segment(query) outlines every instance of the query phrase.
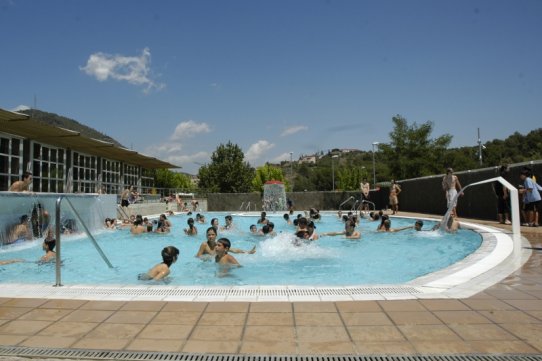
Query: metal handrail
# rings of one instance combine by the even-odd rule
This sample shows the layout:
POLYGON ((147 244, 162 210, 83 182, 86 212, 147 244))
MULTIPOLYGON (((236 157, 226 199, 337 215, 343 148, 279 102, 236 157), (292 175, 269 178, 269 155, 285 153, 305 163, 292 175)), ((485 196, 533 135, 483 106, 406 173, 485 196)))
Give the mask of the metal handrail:
POLYGON ((61 230, 60 226, 61 220, 61 203, 64 198, 68 203, 77 218, 83 227, 87 235, 91 240, 104 261, 110 268, 114 268, 113 266, 104 253, 92 235, 84 222, 69 199, 64 196, 60 196, 56 201, 55 227, 56 239, 56 267, 55 271, 56 275, 56 282, 55 286, 62 286, 61 279, 61 230))
POLYGON ((349 198, 344 201, 339 205, 339 209, 341 209, 342 206, 348 202, 353 199, 356 199, 352 196, 349 197, 349 198))

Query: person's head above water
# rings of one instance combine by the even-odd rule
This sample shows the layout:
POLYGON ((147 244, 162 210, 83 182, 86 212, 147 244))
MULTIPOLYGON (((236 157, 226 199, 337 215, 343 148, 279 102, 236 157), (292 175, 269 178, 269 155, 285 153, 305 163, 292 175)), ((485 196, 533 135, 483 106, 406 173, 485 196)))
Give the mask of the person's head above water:
POLYGON ((177 260, 179 255, 179 251, 176 247, 172 246, 168 246, 163 249, 161 253, 163 261, 168 267, 177 260))

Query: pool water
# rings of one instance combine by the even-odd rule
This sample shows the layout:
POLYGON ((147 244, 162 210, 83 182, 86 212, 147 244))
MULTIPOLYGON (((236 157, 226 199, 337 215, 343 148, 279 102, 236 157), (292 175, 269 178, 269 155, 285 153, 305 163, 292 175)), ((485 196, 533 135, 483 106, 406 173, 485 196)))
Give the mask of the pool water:
MULTIPOLYGON (((358 228, 363 236, 358 240, 349 240, 341 236, 325 236, 316 241, 296 246, 293 242, 294 226, 286 224, 281 214, 267 216, 274 223, 277 236, 268 238, 251 235, 248 228, 260 217, 233 214, 234 226, 232 230, 220 231, 217 238, 226 237, 231 241, 233 247, 248 250, 256 245, 256 254, 233 254, 242 266, 225 270, 217 266, 212 259, 205 261, 194 257, 199 247, 206 239, 205 234, 213 217, 219 218, 220 225, 225 225, 224 218, 228 213, 209 213, 205 214, 207 224, 196 224, 199 236, 187 236, 183 233, 188 216, 178 215, 169 218, 173 224, 172 233, 131 235, 128 228, 116 230, 100 230, 93 235, 115 268, 109 269, 88 239, 82 235, 62 236, 62 281, 63 285, 86 284, 113 285, 137 285, 152 284, 220 286, 241 285, 289 285, 342 286, 368 284, 394 284, 407 282, 416 278, 441 269, 463 259, 481 245, 481 235, 469 230, 461 230, 455 234, 445 234, 438 232, 417 232, 411 229, 395 233, 375 232, 379 222, 373 222, 363 219, 358 228), (164 281, 139 281, 136 276, 161 262, 161 249, 171 244, 180 250, 180 259, 171 266, 171 275, 164 281)), ((55 263, 40 264, 36 262, 43 254, 40 239, 21 244, 13 245, 0 249, 0 260, 22 258, 25 262, 0 266, 0 278, 2 283, 30 283, 49 284, 55 282, 55 263)), ((316 224, 318 233, 344 230, 344 225, 335 214, 327 214, 316 224)), ((414 219, 392 218, 392 228, 414 225, 414 219)), ((433 224, 425 221, 424 229, 430 229, 433 224)))

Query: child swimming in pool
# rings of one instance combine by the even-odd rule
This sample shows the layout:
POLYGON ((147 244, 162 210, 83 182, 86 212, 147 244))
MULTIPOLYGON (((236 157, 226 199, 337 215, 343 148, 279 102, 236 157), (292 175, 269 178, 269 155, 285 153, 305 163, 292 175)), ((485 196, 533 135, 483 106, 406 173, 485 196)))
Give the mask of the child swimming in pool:
POLYGON ((220 238, 217 242, 215 249, 215 262, 224 265, 235 265, 240 266, 239 262, 231 255, 227 253, 229 252, 231 246, 231 242, 226 238, 220 238))
POLYGON ((138 280, 160 280, 166 277, 170 274, 170 269, 171 265, 177 261, 179 255, 179 251, 176 247, 172 246, 167 246, 162 250, 161 254, 163 259, 162 263, 156 265, 146 273, 138 275, 138 280))

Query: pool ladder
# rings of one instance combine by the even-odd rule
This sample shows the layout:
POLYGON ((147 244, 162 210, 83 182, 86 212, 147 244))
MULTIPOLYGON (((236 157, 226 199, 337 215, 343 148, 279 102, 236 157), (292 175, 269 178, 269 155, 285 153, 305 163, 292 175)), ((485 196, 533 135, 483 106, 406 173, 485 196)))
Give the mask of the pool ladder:
POLYGON ((104 261, 110 268, 114 268, 110 261, 108 259, 103 251, 100 247, 84 222, 75 208, 71 202, 68 198, 64 196, 60 196, 56 201, 55 227, 56 239, 56 281, 55 286, 62 286, 61 279, 61 211, 61 204, 64 199, 68 204, 83 227, 85 232, 92 242, 94 246, 104 261))

